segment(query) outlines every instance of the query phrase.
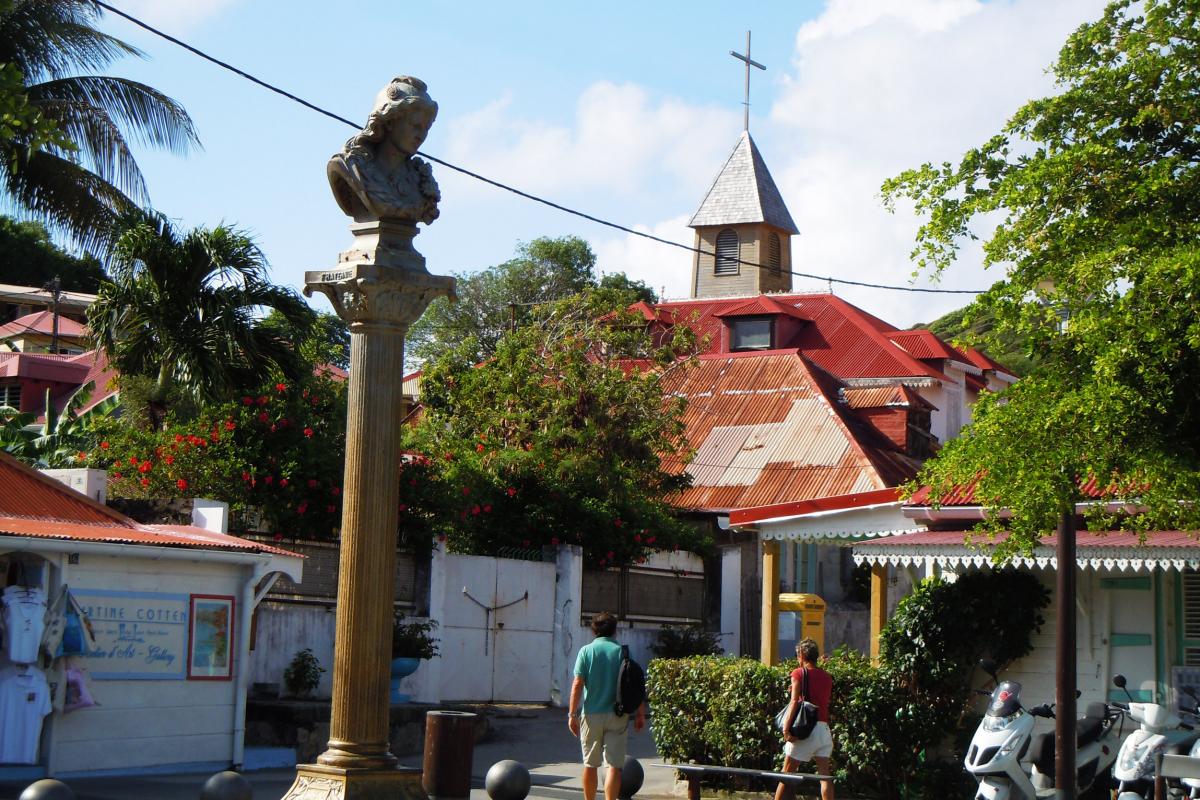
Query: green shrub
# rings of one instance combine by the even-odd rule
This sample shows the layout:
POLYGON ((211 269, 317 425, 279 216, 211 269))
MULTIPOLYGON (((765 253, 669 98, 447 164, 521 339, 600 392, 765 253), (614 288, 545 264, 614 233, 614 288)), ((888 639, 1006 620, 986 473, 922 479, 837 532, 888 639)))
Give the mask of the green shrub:
MULTIPOLYGON (((834 680, 831 726, 834 743, 833 763, 841 791, 852 796, 898 799, 970 796, 969 783, 961 766, 964 724, 973 727, 977 719, 962 719, 970 696, 968 683, 977 659, 987 655, 1003 665, 1031 651, 1033 634, 1042 624, 1041 614, 1049 595, 1032 574, 1007 571, 971 573, 951 583, 935 579, 923 582, 899 606, 883 631, 880 663, 842 647, 822 662, 834 680)), ((653 735, 660 754, 669 761, 730 765, 754 769, 774 769, 782 766, 782 739, 773 726, 773 716, 788 700, 788 675, 794 663, 770 667, 745 659, 697 657, 673 660, 655 658, 648 667, 648 694, 653 713, 653 735)))

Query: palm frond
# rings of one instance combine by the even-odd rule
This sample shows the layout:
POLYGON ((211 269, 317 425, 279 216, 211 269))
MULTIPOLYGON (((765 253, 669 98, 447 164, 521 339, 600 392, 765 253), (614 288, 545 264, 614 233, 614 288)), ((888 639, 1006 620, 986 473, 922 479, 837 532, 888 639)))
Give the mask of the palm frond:
POLYGON ((140 50, 95 28, 100 16, 99 6, 87 0, 16 0, 9 11, 0 15, 0 61, 16 64, 30 81, 61 77, 74 71, 98 69, 123 56, 144 56, 140 50))

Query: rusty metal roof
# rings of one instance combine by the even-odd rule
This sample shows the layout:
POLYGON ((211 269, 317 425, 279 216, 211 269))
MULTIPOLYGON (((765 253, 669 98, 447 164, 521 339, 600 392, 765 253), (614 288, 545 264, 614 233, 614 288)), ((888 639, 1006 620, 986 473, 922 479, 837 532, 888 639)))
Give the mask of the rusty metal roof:
MULTIPOLYGON (((668 375, 666 392, 689 400, 683 421, 695 456, 687 468, 694 485, 670 500, 677 507, 709 511, 770 505, 891 487, 914 476, 919 463, 900 453, 873 430, 842 409, 836 399, 838 385, 827 376, 821 376, 795 351, 701 356, 697 366, 668 375)), ((677 472, 683 465, 667 460, 666 469, 677 472)))
POLYGON ((866 388, 848 388, 842 391, 842 396, 847 406, 852 409, 864 409, 894 407, 916 407, 930 409, 937 408, 911 388, 901 385, 889 385, 885 386, 866 388))
POLYGON ((291 552, 256 542, 191 526, 167 525, 143 525, 83 495, 23 464, 7 454, 0 452, 0 535, 124 544, 185 547, 270 553, 278 555, 296 556, 291 552))

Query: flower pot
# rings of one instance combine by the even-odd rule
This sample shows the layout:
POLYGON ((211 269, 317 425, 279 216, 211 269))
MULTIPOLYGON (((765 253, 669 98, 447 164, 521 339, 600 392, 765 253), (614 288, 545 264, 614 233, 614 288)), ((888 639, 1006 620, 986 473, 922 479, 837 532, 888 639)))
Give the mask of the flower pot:
POLYGON ((402 704, 410 702, 410 695, 400 692, 400 686, 402 679, 415 672, 420 664, 420 659, 409 657, 400 657, 392 660, 391 665, 390 698, 390 702, 394 704, 402 704))

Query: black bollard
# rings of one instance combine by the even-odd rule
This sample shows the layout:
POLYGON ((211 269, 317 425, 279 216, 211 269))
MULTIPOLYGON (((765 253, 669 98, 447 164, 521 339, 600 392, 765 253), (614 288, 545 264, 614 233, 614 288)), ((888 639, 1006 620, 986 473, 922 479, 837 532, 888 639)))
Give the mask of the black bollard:
POLYGON ((433 710, 426 713, 426 721, 423 762, 423 787, 431 800, 465 799, 470 797, 476 713, 433 710))
POLYGON ((631 756, 627 755, 622 768, 619 795, 620 800, 630 800, 640 789, 644 782, 644 771, 639 761, 631 756))
POLYGON ((19 800, 76 800, 76 795, 67 785, 59 781, 51 779, 41 779, 30 785, 21 793, 19 800))
POLYGON ((512 760, 503 760, 494 764, 488 771, 485 778, 485 789, 491 800, 525 800, 529 793, 531 786, 531 777, 528 769, 518 761, 512 760))
POLYGON ((200 793, 200 800, 252 800, 252 787, 248 780, 240 774, 232 771, 224 771, 212 775, 204 784, 200 793))

